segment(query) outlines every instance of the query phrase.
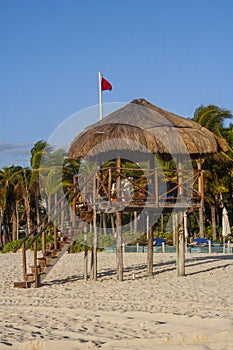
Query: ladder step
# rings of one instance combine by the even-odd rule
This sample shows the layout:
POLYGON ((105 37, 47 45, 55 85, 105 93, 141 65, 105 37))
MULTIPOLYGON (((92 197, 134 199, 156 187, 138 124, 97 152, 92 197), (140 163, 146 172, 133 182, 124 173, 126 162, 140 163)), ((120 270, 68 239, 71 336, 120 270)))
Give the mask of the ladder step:
POLYGON ((46 267, 46 258, 44 257, 39 257, 41 258, 37 258, 38 264, 40 267, 46 267))
POLYGON ((34 281, 34 274, 32 273, 28 273, 24 276, 25 280, 25 281, 32 282, 34 281))
POLYGON ((49 250, 46 250, 46 257, 49 256, 55 257, 54 256, 56 255, 57 251, 53 249, 49 250))
POLYGON ((24 282, 14 282, 14 287, 17 288, 30 288, 31 286, 31 282, 27 281, 22 281, 24 282))
POLYGON ((41 272, 41 267, 39 266, 35 268, 34 266, 31 266, 31 272, 34 273, 35 273, 35 271, 36 269, 38 273, 41 272))

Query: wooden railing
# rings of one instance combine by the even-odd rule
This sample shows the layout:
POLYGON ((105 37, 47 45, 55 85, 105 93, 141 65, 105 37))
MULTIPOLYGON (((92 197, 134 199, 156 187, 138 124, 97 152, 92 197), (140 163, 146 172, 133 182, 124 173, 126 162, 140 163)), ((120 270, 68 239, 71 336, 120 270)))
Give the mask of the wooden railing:
POLYGON ((204 198, 203 179, 203 172, 200 170, 182 170, 182 181, 180 181, 177 170, 169 170, 163 171, 156 169, 120 168, 117 172, 115 167, 110 168, 101 168, 96 174, 95 178, 90 180, 88 184, 84 179, 86 174, 76 176, 77 184, 85 181, 85 186, 80 186, 81 196, 79 200, 90 204, 107 202, 108 204, 112 204, 116 202, 127 202, 128 206, 143 205, 144 202, 149 206, 153 206, 157 207, 166 205, 171 206, 180 201, 186 202, 192 205, 197 205, 202 202, 204 198), (121 187, 117 189, 117 180, 121 187))

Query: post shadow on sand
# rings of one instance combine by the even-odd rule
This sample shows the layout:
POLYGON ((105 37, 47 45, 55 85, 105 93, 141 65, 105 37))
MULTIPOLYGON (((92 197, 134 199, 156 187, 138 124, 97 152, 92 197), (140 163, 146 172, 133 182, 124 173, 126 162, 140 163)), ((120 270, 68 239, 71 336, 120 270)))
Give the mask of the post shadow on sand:
MULTIPOLYGON (((206 264, 209 264, 215 261, 229 261, 233 260, 233 255, 221 255, 217 256, 211 256, 193 257, 186 259, 186 267, 192 267, 200 265, 204 265, 202 270, 186 273, 186 276, 196 275, 207 272, 224 268, 230 266, 230 262, 220 266, 216 266, 208 268, 205 268, 206 264)), ((146 272, 147 263, 136 266, 132 267, 132 266, 124 268, 124 272, 130 274, 124 280, 133 280, 132 276, 131 276, 130 272, 135 271, 135 280, 144 279, 148 277, 146 273, 144 274, 138 275, 138 273, 146 272)), ((154 276, 171 271, 176 271, 176 261, 174 258, 172 261, 155 263, 153 264, 153 268, 163 268, 153 272, 153 276, 154 276)), ((83 282, 83 275, 73 275, 66 278, 50 280, 43 283, 42 286, 49 286, 55 284, 64 284, 72 282, 81 281, 83 282)), ((98 273, 98 277, 104 279, 110 276, 115 276, 117 272, 115 269, 108 269, 110 270, 103 271, 98 273)), ((93 281, 90 278, 89 281, 93 281)))

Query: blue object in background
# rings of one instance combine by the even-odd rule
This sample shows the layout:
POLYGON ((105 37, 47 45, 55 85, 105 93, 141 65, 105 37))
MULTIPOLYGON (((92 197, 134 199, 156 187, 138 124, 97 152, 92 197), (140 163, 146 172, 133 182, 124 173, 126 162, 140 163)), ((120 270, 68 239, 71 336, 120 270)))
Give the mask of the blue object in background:
POLYGON ((205 238, 200 238, 196 237, 198 238, 194 238, 193 242, 197 244, 198 245, 200 245, 204 244, 208 245, 208 240, 205 238))
POLYGON ((153 241, 153 245, 156 246, 162 246, 162 243, 166 244, 166 240, 163 238, 154 238, 153 241))

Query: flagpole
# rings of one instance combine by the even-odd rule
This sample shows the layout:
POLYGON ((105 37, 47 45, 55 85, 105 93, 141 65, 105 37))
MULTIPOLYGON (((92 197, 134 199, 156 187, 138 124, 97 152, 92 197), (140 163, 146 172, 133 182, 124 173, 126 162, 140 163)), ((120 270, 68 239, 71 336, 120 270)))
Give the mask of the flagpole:
POLYGON ((99 110, 100 120, 102 120, 103 114, 102 99, 102 75, 99 71, 98 75, 99 85, 99 110))

